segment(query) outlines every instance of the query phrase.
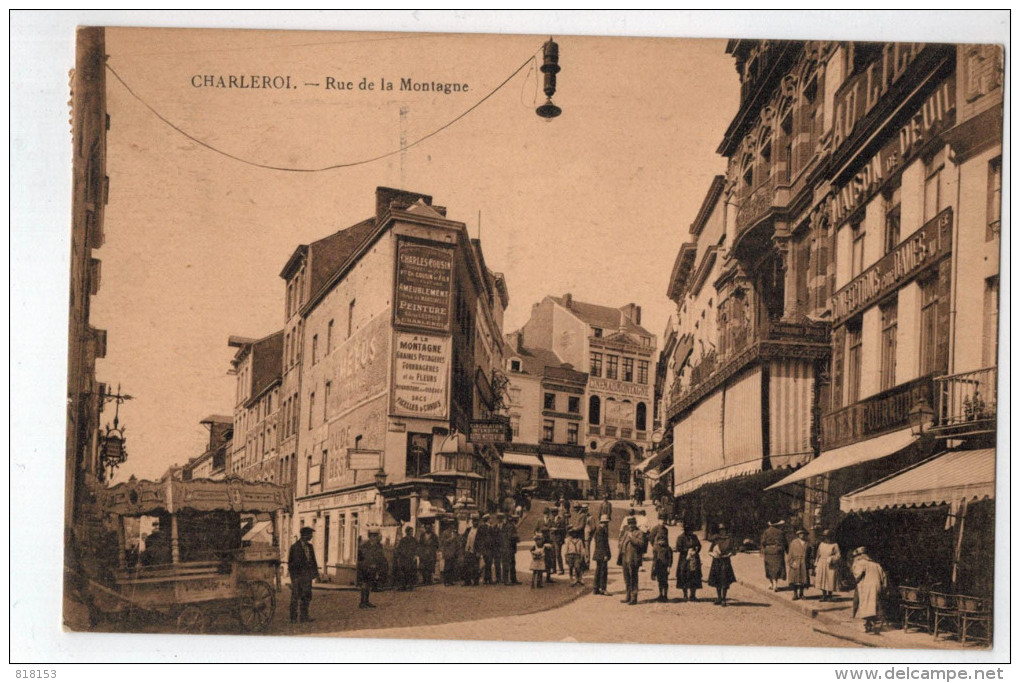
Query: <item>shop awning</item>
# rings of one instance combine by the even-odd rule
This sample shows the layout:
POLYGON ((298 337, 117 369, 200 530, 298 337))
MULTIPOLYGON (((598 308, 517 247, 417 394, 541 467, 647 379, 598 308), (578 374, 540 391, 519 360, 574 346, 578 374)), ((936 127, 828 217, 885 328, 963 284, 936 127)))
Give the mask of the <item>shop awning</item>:
POLYGON ((583 463, 583 460, 549 455, 543 455, 544 465, 551 479, 555 479, 581 481, 589 481, 589 476, 586 468, 583 463))
POLYGON ((543 467, 541 460, 535 454, 506 452, 502 456, 502 464, 507 465, 530 467, 543 467))
POLYGON ((766 490, 777 488, 836 470, 889 456, 905 448, 915 441, 917 437, 913 436, 908 428, 824 452, 818 457, 785 478, 766 488, 766 490))
POLYGON ((995 449, 978 450, 945 452, 907 468, 841 497, 840 508, 843 512, 848 512, 957 503, 962 500, 978 500, 995 497, 995 449))
POLYGON ((644 473, 649 469, 658 465, 668 455, 672 454, 672 445, 671 445, 655 452, 650 457, 646 458, 636 465, 634 469, 639 472, 644 473))
POLYGON ((645 475, 653 479, 658 479, 663 477, 673 470, 673 465, 660 472, 650 472, 645 475))

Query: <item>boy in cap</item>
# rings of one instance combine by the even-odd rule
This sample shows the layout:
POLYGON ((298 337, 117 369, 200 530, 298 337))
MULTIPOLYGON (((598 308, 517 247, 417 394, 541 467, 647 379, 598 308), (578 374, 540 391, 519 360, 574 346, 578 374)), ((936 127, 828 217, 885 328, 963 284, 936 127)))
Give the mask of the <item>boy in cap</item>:
POLYGON ((288 559, 288 568, 291 580, 290 622, 310 622, 309 608, 312 597, 312 583, 319 575, 317 561, 311 542, 314 531, 313 527, 302 527, 299 532, 300 538, 290 547, 288 559))
POLYGON ((531 588, 543 588, 543 573, 547 572, 546 565, 546 549, 547 543, 545 537, 542 533, 536 531, 533 544, 529 550, 532 560, 531 559, 532 581, 531 588))
POLYGON ((584 569, 583 565, 586 548, 582 536, 582 529, 572 527, 568 533, 568 537, 565 546, 565 554, 570 576, 572 580, 571 586, 583 584, 583 575, 584 569))
POLYGON ((377 528, 370 528, 368 532, 368 539, 359 543, 357 565, 357 578, 361 593, 359 608, 372 608, 376 606, 369 601, 370 592, 377 588, 380 578, 386 574, 387 563, 381 543, 381 534, 377 528))

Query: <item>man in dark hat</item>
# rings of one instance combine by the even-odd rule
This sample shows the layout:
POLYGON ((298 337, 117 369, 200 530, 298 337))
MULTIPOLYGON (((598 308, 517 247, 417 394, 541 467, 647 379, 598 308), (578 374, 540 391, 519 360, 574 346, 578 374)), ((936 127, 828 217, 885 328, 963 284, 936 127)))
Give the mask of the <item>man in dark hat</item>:
POLYGON ((518 583, 516 575, 516 552, 519 541, 517 530, 517 519, 514 515, 508 520, 500 513, 499 518, 498 532, 500 565, 501 570, 499 579, 505 585, 513 585, 518 583))
POLYGON ((404 529, 404 535, 398 541, 394 551, 395 577, 398 591, 412 591, 416 583, 418 547, 418 543, 414 536, 414 528, 409 526, 404 529))
POLYGON ((439 540, 439 550, 442 554, 443 564, 442 574, 444 586, 453 586, 460 572, 461 556, 461 540, 456 527, 456 520, 443 525, 439 540))
POLYGON ((486 513, 482 517, 482 522, 479 528, 478 537, 479 550, 483 560, 482 581, 484 585, 492 585, 494 581, 493 577, 495 566, 496 548, 498 544, 498 534, 491 514, 486 513))
POLYGON ((627 592, 627 596, 622 602, 632 605, 636 605, 638 600, 638 584, 639 572, 642 562, 643 556, 647 549, 647 538, 644 532, 637 527, 637 519, 633 516, 628 516, 625 521, 626 527, 621 536, 617 562, 622 566, 627 592))
POLYGON ((312 582, 320 576, 314 549, 311 542, 315 530, 310 527, 301 527, 299 534, 300 538, 290 548, 288 558, 288 569, 291 581, 290 622, 310 622, 309 608, 312 597, 312 582))
POLYGON ((361 593, 359 608, 375 608, 369 599, 371 590, 377 589, 379 581, 386 574, 387 562, 381 543, 381 534, 377 528, 369 528, 368 533, 368 539, 359 544, 357 564, 357 578, 361 593))

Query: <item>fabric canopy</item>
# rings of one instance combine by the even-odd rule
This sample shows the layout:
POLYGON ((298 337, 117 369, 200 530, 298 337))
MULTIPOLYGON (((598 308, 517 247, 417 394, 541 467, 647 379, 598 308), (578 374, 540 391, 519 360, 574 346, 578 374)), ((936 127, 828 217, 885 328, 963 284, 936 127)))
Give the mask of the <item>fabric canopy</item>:
POLYGON ((582 460, 578 459, 558 456, 547 455, 543 455, 544 465, 551 479, 556 479, 580 481, 589 481, 589 476, 582 460))
POLYGON ((841 497, 840 509, 844 512, 958 503, 962 500, 979 500, 994 497, 995 461, 995 449, 945 452, 893 474, 883 479, 841 497))
POLYGON ((647 476, 653 479, 658 479, 663 477, 671 471, 673 470, 673 465, 672 465, 662 471, 657 473, 653 472, 647 473, 647 476))
POLYGON ((783 479, 770 486, 765 490, 777 488, 836 470, 889 456, 910 445, 917 437, 913 436, 908 428, 824 452, 817 458, 783 479))
POLYGON ((658 465, 666 456, 672 452, 672 445, 671 445, 655 452, 650 456, 639 463, 634 468, 636 471, 644 473, 649 469, 658 465))
POLYGON ((531 467, 542 467, 542 462, 536 455, 531 454, 507 452, 503 454, 502 461, 503 465, 509 465, 531 467))

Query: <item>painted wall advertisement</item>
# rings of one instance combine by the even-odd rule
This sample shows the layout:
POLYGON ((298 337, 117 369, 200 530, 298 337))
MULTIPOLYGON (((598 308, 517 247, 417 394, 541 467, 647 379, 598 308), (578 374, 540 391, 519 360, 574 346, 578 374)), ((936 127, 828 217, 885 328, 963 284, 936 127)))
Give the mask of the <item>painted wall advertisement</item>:
MULTIPOLYGON (((376 400, 372 400, 330 423, 328 429, 328 440, 325 448, 327 453, 323 476, 323 490, 327 491, 370 481, 371 473, 362 472, 357 475, 358 465, 355 457, 348 450, 383 449, 386 424, 386 405, 385 396, 379 396, 376 400)), ((379 360, 384 366, 386 362, 379 360)))
POLYGON ((397 331, 395 335, 391 414, 402 416, 441 419, 447 419, 449 410, 449 400, 448 396, 451 359, 450 337, 397 331))
POLYGON ((393 325, 404 326, 439 332, 450 332, 454 252, 450 248, 421 244, 403 240, 398 241, 393 314, 393 325))
POLYGON ((385 391, 389 333, 385 315, 379 315, 359 330, 332 355, 330 362, 335 364, 332 375, 335 379, 330 389, 328 415, 342 415, 360 403, 385 391))

